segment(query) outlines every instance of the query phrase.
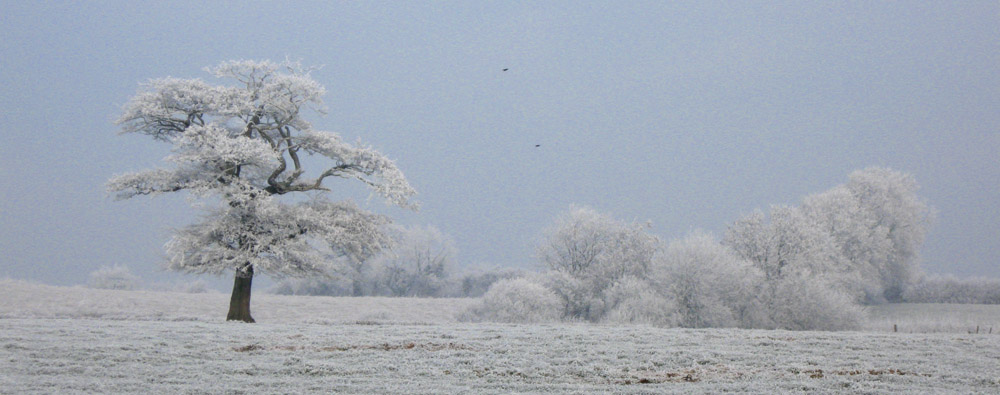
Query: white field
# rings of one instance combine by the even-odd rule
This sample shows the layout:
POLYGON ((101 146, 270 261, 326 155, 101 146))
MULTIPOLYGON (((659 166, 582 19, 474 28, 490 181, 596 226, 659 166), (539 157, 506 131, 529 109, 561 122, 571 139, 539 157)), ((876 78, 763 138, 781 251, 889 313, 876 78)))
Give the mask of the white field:
MULTIPOLYGON (((229 295, 131 291, 111 291, 47 286, 0 279, 0 393, 300 393, 304 392, 395 393, 594 393, 840 392, 845 393, 1000 393, 1000 334, 968 334, 962 322, 949 333, 901 333, 881 332, 798 332, 724 329, 702 330, 579 324, 513 325, 457 323, 453 317, 473 300, 301 297, 254 294, 252 305, 257 324, 223 322, 229 295)), ((969 306, 917 306, 902 306, 891 318, 914 326, 942 319, 940 310, 959 311, 969 306)), ((984 322, 998 322, 998 306, 972 306, 984 322)), ((885 325, 873 318, 873 327, 885 325)))

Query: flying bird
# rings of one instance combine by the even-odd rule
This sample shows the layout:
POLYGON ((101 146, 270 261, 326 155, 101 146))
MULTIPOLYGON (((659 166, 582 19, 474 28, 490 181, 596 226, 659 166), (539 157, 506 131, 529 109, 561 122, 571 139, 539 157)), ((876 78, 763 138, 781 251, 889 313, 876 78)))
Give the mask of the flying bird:
POLYGON ((535 146, 536 148, 541 146, 539 145, 541 144, 536 144, 535 146))
POLYGON ((503 68, 502 71, 505 72, 509 70, 509 68, 503 68))

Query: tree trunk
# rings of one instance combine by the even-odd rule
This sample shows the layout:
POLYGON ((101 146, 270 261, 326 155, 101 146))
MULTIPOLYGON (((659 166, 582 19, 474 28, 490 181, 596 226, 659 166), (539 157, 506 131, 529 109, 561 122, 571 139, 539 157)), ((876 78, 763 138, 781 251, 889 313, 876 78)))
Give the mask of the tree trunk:
POLYGON ((355 280, 352 280, 352 296, 357 297, 363 296, 363 291, 362 287, 361 280, 357 279, 353 279, 355 280))
POLYGON ((251 289, 253 273, 253 266, 247 266, 245 270, 237 270, 236 272, 227 321, 241 321, 249 323, 254 323, 255 321, 252 317, 250 311, 250 305, 251 289))

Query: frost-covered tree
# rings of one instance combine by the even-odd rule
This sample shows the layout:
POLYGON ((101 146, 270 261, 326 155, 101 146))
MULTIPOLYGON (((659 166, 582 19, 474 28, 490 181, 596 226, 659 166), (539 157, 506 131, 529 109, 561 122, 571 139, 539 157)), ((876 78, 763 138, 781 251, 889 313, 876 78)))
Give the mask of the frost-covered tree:
POLYGON ((933 216, 932 210, 916 193, 920 187, 912 175, 889 169, 874 167, 852 172, 846 186, 858 200, 861 206, 874 220, 875 225, 886 230, 887 236, 891 242, 890 254, 886 263, 880 270, 881 278, 886 299, 892 302, 900 301, 902 293, 906 286, 914 281, 919 272, 918 261, 918 254, 933 216))
POLYGON ((803 212, 815 221, 818 227, 832 237, 843 258, 848 270, 858 274, 856 287, 863 296, 863 302, 872 303, 884 300, 884 289, 881 277, 881 268, 887 265, 892 246, 885 227, 878 226, 874 219, 866 211, 847 187, 839 186, 825 192, 806 197, 802 207, 803 212))
POLYGON ((768 280, 778 279, 794 273, 809 276, 838 275, 844 273, 842 258, 833 240, 828 233, 824 232, 807 216, 798 207, 784 206, 773 206, 768 214, 759 209, 739 219, 729 226, 722 242, 734 250, 740 257, 749 261, 762 272, 768 280))
POLYGON ((386 250, 372 260, 375 293, 391 296, 440 296, 445 288, 449 270, 452 266, 456 250, 452 239, 433 226, 415 227, 395 227, 392 232, 394 241, 391 248, 386 250))
POLYGON ((861 318, 857 303, 862 296, 856 287, 858 274, 849 270, 832 237, 818 226, 797 207, 774 206, 768 216, 759 210, 738 220, 727 229, 722 243, 731 248, 739 257, 748 261, 764 275, 753 298, 752 313, 743 318, 742 326, 757 328, 778 328, 802 330, 815 329, 842 329, 856 326, 861 318))
POLYGON ((660 248, 660 239, 646 232, 647 224, 623 222, 589 208, 574 206, 566 213, 558 217, 555 224, 545 232, 537 251, 539 258, 549 270, 548 277, 549 287, 564 300, 566 317, 596 321, 607 311, 602 293, 627 275, 646 279, 649 268, 660 248))
POLYGON ((869 303, 887 300, 898 302, 907 285, 915 281, 919 272, 918 261, 918 251, 923 241, 932 216, 931 208, 916 194, 918 185, 911 175, 885 168, 873 167, 851 173, 848 182, 825 192, 807 197, 802 206, 803 211, 824 231, 830 234, 839 248, 851 270, 859 274, 869 303))
POLYGON ((123 133, 139 133, 172 145, 172 154, 166 157, 167 167, 118 175, 109 180, 107 187, 119 199, 187 190, 193 198, 211 202, 202 221, 176 231, 166 247, 170 269, 196 273, 218 273, 235 270, 234 286, 227 320, 254 321, 250 313, 251 283, 256 272, 277 276, 304 276, 325 275, 334 269, 335 262, 327 258, 326 246, 338 255, 354 258, 383 247, 389 241, 382 229, 389 219, 363 210, 350 201, 336 202, 328 200, 322 193, 330 190, 323 182, 332 177, 359 180, 394 205, 412 207, 410 199, 415 193, 393 161, 368 146, 344 142, 338 134, 314 129, 302 116, 308 108, 322 113, 324 88, 296 62, 227 61, 209 70, 217 77, 232 81, 232 85, 213 85, 198 79, 163 78, 151 80, 126 104, 118 121, 123 133), (307 174, 304 158, 310 155, 321 157, 317 173, 307 174))
POLYGON ((755 304, 761 288, 762 272, 748 261, 740 258, 730 249, 724 246, 709 233, 697 231, 683 239, 672 241, 666 248, 662 258, 658 260, 651 273, 655 283, 668 300, 673 302, 674 320, 679 327, 733 327, 755 321, 754 315, 758 313, 755 304))

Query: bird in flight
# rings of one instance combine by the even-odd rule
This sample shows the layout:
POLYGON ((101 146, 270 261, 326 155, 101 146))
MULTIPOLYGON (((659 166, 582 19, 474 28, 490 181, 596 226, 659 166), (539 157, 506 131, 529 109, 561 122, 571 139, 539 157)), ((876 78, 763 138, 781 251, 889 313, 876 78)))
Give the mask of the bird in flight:
POLYGON ((505 72, 509 70, 509 68, 503 68, 502 71, 505 72))
POLYGON ((536 144, 535 146, 536 148, 540 147, 540 144, 536 144))

